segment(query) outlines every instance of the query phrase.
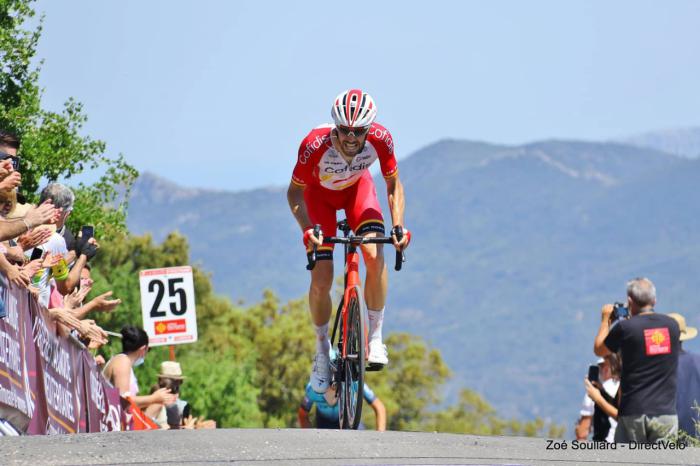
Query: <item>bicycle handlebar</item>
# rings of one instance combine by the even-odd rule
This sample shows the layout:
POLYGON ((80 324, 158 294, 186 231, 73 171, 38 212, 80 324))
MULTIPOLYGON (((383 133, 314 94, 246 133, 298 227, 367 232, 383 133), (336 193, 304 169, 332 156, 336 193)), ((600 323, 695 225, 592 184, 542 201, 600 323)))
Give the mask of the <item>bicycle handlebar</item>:
MULTIPOLYGON (((353 236, 346 237, 325 237, 323 242, 334 244, 353 244, 357 245, 366 244, 393 244, 393 239, 390 237, 375 237, 353 236)), ((399 272, 402 268, 402 263, 406 261, 405 252, 397 250, 395 260, 395 270, 399 272)), ((307 257, 308 261, 307 270, 311 270, 315 267, 316 259, 316 252, 317 246, 314 244, 312 253, 308 254, 307 257)), ((399 242, 403 237, 403 229, 398 226, 395 233, 399 242)), ((320 231, 320 225, 314 225, 314 234, 318 239, 318 234, 320 231)))
MULTIPOLYGON (((310 271, 315 267, 316 261, 317 249, 317 245, 314 243, 311 254, 307 255, 308 263, 306 269, 310 271)), ((320 225, 316 224, 318 225, 314 225, 313 231, 313 235, 317 238, 319 238, 320 232, 320 225)))
MULTIPOLYGON (((395 268, 396 271, 400 271, 402 267, 402 264, 405 260, 405 255, 403 251, 404 250, 396 251, 395 268)), ((402 226, 397 226, 392 230, 395 235, 398 242, 402 241, 404 234, 402 226)))

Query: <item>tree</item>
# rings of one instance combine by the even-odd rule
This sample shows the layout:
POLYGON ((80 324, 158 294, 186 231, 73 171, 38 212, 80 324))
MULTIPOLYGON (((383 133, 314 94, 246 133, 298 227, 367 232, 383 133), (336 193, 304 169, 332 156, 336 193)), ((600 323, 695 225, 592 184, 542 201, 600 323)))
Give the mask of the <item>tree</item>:
POLYGON ((315 350, 315 336, 311 327, 307 303, 305 299, 292 301, 282 306, 272 292, 267 290, 261 303, 247 310, 246 316, 260 324, 252 339, 258 355, 256 386, 260 387, 259 404, 264 414, 264 426, 269 427, 295 427, 297 422, 297 410, 309 378, 312 357, 315 350))
MULTIPOLYGON (((215 419, 220 427, 296 427, 296 413, 308 379, 315 338, 310 324, 307 300, 301 299, 282 303, 270 289, 263 292, 262 301, 244 308, 214 294, 210 276, 195 265, 193 269, 198 325, 199 341, 194 344, 177 346, 176 355, 187 377, 181 394, 192 406, 195 414, 215 419)), ((366 380, 387 407, 388 428, 394 430, 422 430, 489 435, 515 435, 561 437, 564 428, 537 419, 526 421, 499 419, 495 410, 476 392, 464 388, 457 403, 436 411, 441 401, 440 391, 451 373, 438 352, 419 337, 405 333, 390 334, 386 339, 392 362, 381 372, 368 372, 366 380)), ((160 244, 154 244, 150 236, 127 236, 105 243, 94 260, 94 295, 111 289, 124 302, 114 313, 96 315, 97 322, 106 329, 117 331, 125 324, 142 325, 139 285, 139 270, 190 264, 188 242, 183 236, 173 232, 160 244)), ((156 381, 160 363, 169 357, 167 347, 156 347, 151 350, 143 366, 135 369, 144 389, 156 381)), ((363 422, 368 426, 374 426, 374 414, 370 407, 363 408, 363 422)), ((114 340, 102 351, 107 358, 120 351, 119 343, 114 340)))
POLYGON ((42 178, 52 181, 70 178, 86 170, 105 169, 104 175, 93 185, 79 184, 73 187, 77 194, 74 212, 67 222, 76 231, 83 224, 94 224, 102 238, 112 238, 116 233, 125 231, 126 202, 130 188, 138 175, 137 171, 125 161, 122 155, 112 159, 105 155, 106 143, 80 134, 87 119, 82 104, 72 98, 67 99, 61 112, 44 109, 41 104, 42 90, 38 84, 42 61, 35 65, 36 48, 42 32, 42 22, 33 30, 24 29, 26 22, 37 14, 32 7, 32 0, 0 0, 0 129, 13 132, 22 138, 19 155, 22 159, 20 170, 22 177, 21 193, 30 201, 36 201, 39 184, 42 178))
MULTIPOLYGON (((422 424, 429 416, 429 410, 441 401, 440 389, 451 373, 437 349, 431 349, 422 338, 406 333, 396 333, 388 336, 385 341, 390 355, 390 364, 381 372, 367 373, 366 381, 383 401, 387 410, 387 430, 422 430, 422 424)), ((363 416, 370 414, 365 423, 369 425, 374 420, 370 409, 363 409, 363 416)))
MULTIPOLYGON (((235 307, 227 300, 214 295, 209 275, 194 265, 193 270, 198 323, 199 341, 193 344, 176 346, 176 355, 187 377, 181 395, 192 405, 194 414, 216 420, 220 427, 258 427, 262 425, 262 415, 257 402, 259 391, 255 383, 257 378, 256 357, 250 335, 236 329, 244 319, 243 311, 235 307)), ((125 236, 105 243, 94 260, 93 277, 95 281, 90 297, 112 289, 115 297, 122 299, 122 305, 112 313, 95 315, 95 319, 103 328, 118 332, 124 324, 142 326, 142 320, 139 285, 139 272, 144 269, 185 265, 190 263, 187 239, 176 233, 172 233, 159 245, 154 244, 150 236, 125 236)), ((169 359, 168 347, 154 347, 149 353, 143 365, 134 369, 144 390, 156 382, 161 362, 169 359)), ((107 360, 122 349, 116 338, 101 351, 107 360)))
POLYGON ((558 438, 563 436, 565 428, 552 423, 547 423, 540 418, 524 422, 515 419, 507 420, 498 417, 495 409, 477 393, 468 389, 461 389, 459 401, 454 405, 433 414, 429 421, 425 423, 425 430, 480 435, 512 435, 533 437, 538 436, 545 436, 549 438, 558 438))

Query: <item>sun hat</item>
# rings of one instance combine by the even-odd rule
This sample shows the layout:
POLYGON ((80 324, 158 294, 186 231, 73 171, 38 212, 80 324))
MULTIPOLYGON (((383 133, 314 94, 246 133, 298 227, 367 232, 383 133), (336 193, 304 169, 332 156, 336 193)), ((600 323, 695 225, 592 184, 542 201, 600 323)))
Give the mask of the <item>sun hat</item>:
POLYGON ((164 378, 169 378, 178 380, 182 380, 187 377, 182 375, 182 371, 181 367, 179 363, 174 361, 165 361, 161 363, 161 370, 157 377, 164 378))
POLYGON ((668 316, 676 320, 679 326, 680 330, 680 341, 688 340, 696 337, 698 333, 697 328, 693 327, 688 327, 685 318, 681 314, 675 313, 669 313, 668 316))

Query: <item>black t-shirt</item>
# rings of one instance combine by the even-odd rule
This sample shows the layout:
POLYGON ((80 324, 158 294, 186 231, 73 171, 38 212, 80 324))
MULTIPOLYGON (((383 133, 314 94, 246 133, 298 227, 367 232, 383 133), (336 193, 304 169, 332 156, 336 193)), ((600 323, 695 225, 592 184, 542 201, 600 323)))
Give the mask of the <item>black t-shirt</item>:
POLYGON ((666 315, 653 313, 641 314, 613 325, 604 343, 611 352, 622 350, 621 399, 619 416, 636 415, 658 416, 676 414, 676 398, 678 357, 680 344, 679 339, 680 333, 677 321, 666 315))

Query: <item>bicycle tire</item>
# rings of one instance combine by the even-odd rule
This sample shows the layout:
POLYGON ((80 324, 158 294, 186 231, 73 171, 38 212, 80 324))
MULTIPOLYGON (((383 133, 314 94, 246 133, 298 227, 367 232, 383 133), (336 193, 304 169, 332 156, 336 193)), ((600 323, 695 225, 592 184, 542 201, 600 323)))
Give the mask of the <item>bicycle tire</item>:
POLYGON ((343 404, 339 408, 345 411, 342 417, 341 428, 357 429, 360 423, 363 402, 365 365, 366 329, 366 308, 360 287, 356 286, 350 290, 348 304, 348 318, 347 333, 344 337, 346 348, 346 356, 343 366, 344 374, 341 382, 342 400, 343 404))

